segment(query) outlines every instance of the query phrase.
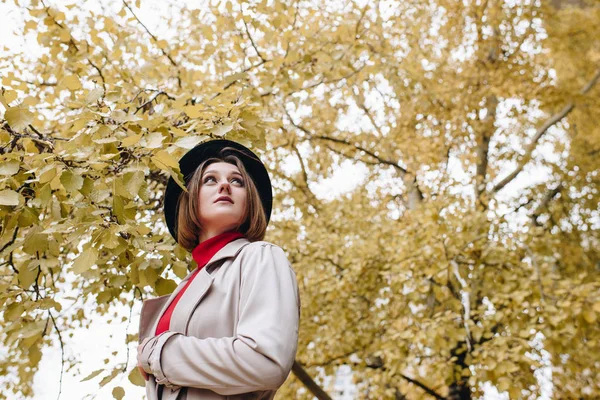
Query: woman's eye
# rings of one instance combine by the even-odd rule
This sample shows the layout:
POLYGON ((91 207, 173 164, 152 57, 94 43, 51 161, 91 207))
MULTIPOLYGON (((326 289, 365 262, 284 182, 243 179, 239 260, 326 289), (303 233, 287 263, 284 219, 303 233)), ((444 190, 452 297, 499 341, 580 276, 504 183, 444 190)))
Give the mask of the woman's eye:
POLYGON ((230 181, 232 182, 236 182, 238 184, 243 186, 243 180, 238 178, 234 178, 230 181))
POLYGON ((212 181, 216 182, 216 179, 212 176, 207 176, 206 178, 205 176, 203 183, 207 183, 212 180, 212 181))

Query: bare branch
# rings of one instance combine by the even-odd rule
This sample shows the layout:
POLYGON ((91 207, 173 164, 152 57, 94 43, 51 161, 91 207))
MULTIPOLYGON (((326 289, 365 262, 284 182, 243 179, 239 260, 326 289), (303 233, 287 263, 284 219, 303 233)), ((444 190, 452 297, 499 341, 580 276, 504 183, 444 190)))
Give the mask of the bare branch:
MULTIPOLYGON (((381 129, 375 120, 369 109, 366 106, 364 102, 360 101, 357 94, 352 91, 356 104, 361 108, 369 119, 373 127, 376 131, 378 133, 379 137, 382 137, 381 129)), ((360 89, 355 86, 359 91, 360 89)))
POLYGON ((417 386, 423 390, 428 394, 439 400, 446 400, 446 398, 440 395, 422 383, 403 374, 400 374, 400 376, 411 383, 417 386))
POLYGON ((136 289, 140 290, 137 287, 137 286, 134 286, 133 294, 132 299, 130 303, 130 307, 128 321, 125 330, 126 341, 125 339, 126 347, 126 360, 123 367, 122 372, 125 373, 127 369, 127 367, 129 363, 130 353, 129 348, 129 344, 127 341, 127 332, 131 323, 132 311, 134 305, 135 299, 135 295, 136 289))
POLYGON ((64 357, 64 343, 62 337, 61 332, 56 323, 56 321, 54 317, 51 312, 52 311, 48 311, 50 317, 52 321, 56 331, 58 335, 61 348, 61 369, 59 383, 59 390, 57 398, 57 400, 59 400, 61 395, 62 389, 62 384, 64 369, 65 360, 64 357))
POLYGON ((135 114, 141 110, 141 109, 145 109, 147 107, 153 102, 161 95, 163 95, 167 97, 167 98, 171 100, 175 100, 175 98, 171 96, 167 93, 163 91, 159 91, 155 96, 138 107, 136 109, 134 113, 135 114))
POLYGON ((102 72, 101 69, 88 58, 87 60, 90 65, 97 71, 102 81, 102 85, 104 90, 104 94, 106 94, 106 81, 102 72))
POLYGON ((262 61, 263 63, 266 62, 265 58, 262 56, 257 47, 255 43, 253 38, 250 33, 246 22, 244 18, 242 16, 242 19, 245 29, 247 35, 254 49, 259 57, 262 61))
POLYGON ((332 400, 330 396, 318 385, 300 364, 295 360, 292 367, 292 371, 294 374, 314 396, 319 400, 332 400))
POLYGON ((531 220, 535 225, 539 226, 537 219, 546 208, 552 199, 564 188, 564 185, 561 181, 556 187, 552 189, 547 192, 538 206, 534 211, 531 216, 531 220))
POLYGON ((481 195, 485 189, 486 179, 485 181, 488 165, 489 147, 490 141, 495 129, 494 125, 496 118, 496 112, 499 101, 495 95, 491 95, 486 98, 486 105, 487 113, 485 117, 482 121, 483 125, 482 130, 477 136, 477 166, 475 190, 476 199, 481 199, 481 195))
POLYGON ((392 166, 396 169, 403 175, 407 173, 407 170, 400 166, 397 163, 379 156, 373 152, 359 145, 351 143, 343 139, 334 138, 322 135, 315 135, 311 137, 316 139, 329 141, 346 145, 355 148, 355 150, 364 152, 364 153, 377 160, 379 163, 392 166))

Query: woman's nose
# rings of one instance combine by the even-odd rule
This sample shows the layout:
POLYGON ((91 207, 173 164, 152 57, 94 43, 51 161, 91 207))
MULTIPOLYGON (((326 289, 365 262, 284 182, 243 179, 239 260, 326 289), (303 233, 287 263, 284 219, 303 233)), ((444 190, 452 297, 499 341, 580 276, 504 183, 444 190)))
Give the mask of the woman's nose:
POLYGON ((229 182, 226 181, 221 183, 219 189, 219 193, 221 193, 224 191, 231 193, 230 186, 229 182))

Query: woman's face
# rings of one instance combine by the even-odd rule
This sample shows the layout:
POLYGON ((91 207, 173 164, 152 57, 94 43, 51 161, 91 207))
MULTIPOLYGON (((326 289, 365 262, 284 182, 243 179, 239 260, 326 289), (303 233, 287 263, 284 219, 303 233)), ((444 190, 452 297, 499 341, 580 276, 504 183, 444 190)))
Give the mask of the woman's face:
POLYGON ((224 162, 215 162, 206 167, 201 178, 201 185, 199 191, 199 218, 202 225, 202 240, 233 229, 243 222, 246 212, 246 199, 247 193, 246 184, 237 166, 224 162))

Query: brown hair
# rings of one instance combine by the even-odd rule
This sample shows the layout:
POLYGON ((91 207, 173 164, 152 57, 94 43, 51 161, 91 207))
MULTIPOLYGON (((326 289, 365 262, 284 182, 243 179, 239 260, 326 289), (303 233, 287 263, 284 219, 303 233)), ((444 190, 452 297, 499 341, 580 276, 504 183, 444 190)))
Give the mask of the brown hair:
POLYGON ((199 192, 202 185, 202 176, 206 168, 211 164, 217 162, 225 162, 237 166, 242 176, 247 191, 245 216, 242 223, 235 229, 245 235, 250 242, 262 240, 266 234, 267 221, 265 213, 256 185, 246 170, 240 158, 235 155, 224 153, 239 150, 229 147, 221 149, 219 156, 207 159, 200 164, 193 173, 187 184, 188 192, 182 192, 179 197, 177 206, 178 212, 176 227, 178 243, 190 252, 197 246, 202 228, 199 218, 199 192))

